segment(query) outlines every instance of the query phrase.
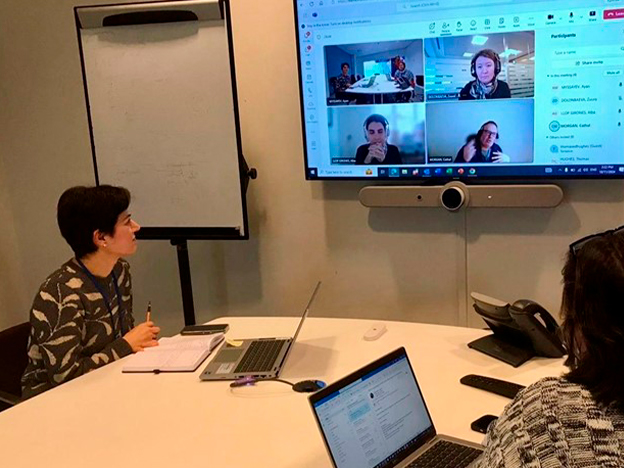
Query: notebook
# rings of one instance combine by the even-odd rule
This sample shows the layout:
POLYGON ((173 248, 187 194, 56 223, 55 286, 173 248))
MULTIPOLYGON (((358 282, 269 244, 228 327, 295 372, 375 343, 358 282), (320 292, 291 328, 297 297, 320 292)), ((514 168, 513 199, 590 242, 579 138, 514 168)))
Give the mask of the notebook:
POLYGON ((283 368, 313 303, 321 284, 319 280, 305 308, 296 331, 293 337, 272 337, 241 340, 235 346, 229 342, 224 345, 207 366, 200 376, 200 380, 234 380, 245 377, 253 377, 257 379, 269 379, 278 377, 283 368))
POLYGON ((217 345, 225 338, 223 332, 211 335, 199 337, 190 336, 179 336, 159 339, 159 346, 148 348, 131 356, 121 370, 125 373, 140 372, 190 372, 195 371, 217 345))
POLYGON ((404 347, 394 351, 310 396, 309 400, 334 467, 339 468, 434 468, 461 468, 470 466, 483 451, 483 447, 468 441, 437 434, 404 347))

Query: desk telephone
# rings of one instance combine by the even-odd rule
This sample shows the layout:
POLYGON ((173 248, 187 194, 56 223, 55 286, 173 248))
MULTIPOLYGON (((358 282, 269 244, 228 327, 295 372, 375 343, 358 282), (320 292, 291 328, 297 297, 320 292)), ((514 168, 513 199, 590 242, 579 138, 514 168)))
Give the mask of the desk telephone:
POLYGON ((494 333, 469 343, 468 346, 516 367, 535 356, 559 358, 567 353, 559 335, 559 326, 553 317, 541 306, 533 301, 522 299, 510 304, 474 291, 471 295, 474 302, 473 306, 475 310, 483 319, 494 333))

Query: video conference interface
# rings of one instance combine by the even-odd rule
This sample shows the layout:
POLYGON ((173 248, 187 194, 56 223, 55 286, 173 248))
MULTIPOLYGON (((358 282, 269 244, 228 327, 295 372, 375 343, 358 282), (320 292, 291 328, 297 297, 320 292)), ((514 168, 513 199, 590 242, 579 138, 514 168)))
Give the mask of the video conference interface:
POLYGON ((491 0, 459 1, 297 0, 297 11, 301 85, 308 179, 369 178, 576 177, 624 177, 624 136, 622 125, 624 66, 624 8, 611 7, 607 1, 516 1, 505 4, 491 0))
POLYGON ((419 436, 433 426, 406 356, 402 356, 366 375, 339 391, 331 394, 314 404, 314 410, 337 468, 379 468, 392 465, 398 455, 405 451, 419 436))

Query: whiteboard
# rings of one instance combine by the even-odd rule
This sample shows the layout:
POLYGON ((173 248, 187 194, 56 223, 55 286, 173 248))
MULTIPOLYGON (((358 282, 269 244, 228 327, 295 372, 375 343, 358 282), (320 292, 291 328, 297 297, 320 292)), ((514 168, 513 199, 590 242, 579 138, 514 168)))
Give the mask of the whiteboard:
POLYGON ((140 12, 143 7, 152 12, 154 6, 165 13, 170 5, 192 8, 199 5, 218 6, 218 2, 162 2, 158 3, 76 8, 90 122, 96 179, 98 183, 125 186, 132 194, 132 213, 146 233, 150 231, 172 235, 191 232, 208 234, 215 229, 225 232, 234 232, 233 237, 246 237, 246 211, 241 175, 241 148, 231 42, 228 26, 218 8, 208 11, 213 18, 197 20, 102 26, 106 18, 114 15, 140 12))

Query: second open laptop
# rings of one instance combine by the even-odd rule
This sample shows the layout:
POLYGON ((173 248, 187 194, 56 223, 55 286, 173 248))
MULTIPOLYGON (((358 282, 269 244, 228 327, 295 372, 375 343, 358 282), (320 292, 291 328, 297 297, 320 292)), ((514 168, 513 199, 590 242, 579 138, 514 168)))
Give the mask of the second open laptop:
POLYGON ((319 280, 305 308, 298 326, 293 337, 287 337, 279 338, 275 337, 241 340, 243 342, 238 346, 233 346, 226 342, 206 367, 200 376, 200 380, 234 380, 245 377, 253 377, 259 379, 266 379, 278 377, 285 364, 320 287, 321 283, 319 280))
POLYGON ((334 467, 345 468, 461 468, 470 466, 483 451, 483 447, 477 444, 437 433, 404 348, 400 348, 308 397, 334 467))

